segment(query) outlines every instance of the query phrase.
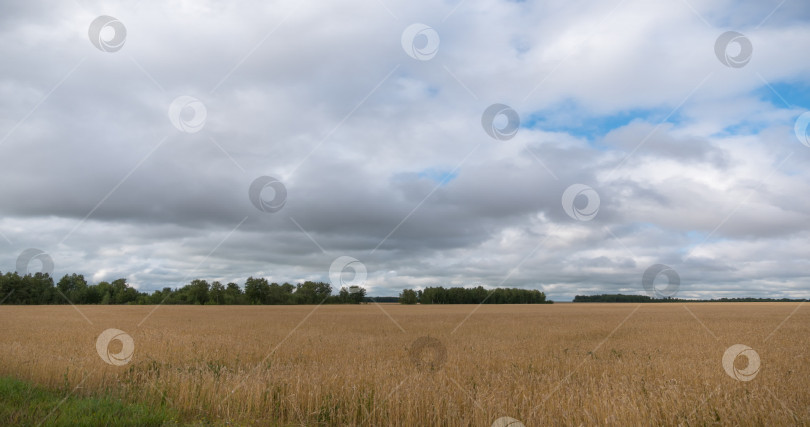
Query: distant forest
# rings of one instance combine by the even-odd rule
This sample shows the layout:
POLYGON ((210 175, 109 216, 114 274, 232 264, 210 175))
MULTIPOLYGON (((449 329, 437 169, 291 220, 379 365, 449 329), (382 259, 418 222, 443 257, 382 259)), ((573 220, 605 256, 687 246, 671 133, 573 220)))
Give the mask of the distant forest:
POLYGON ((785 298, 779 299, 743 297, 745 298, 726 298, 706 300, 685 299, 671 298, 662 298, 658 299, 643 295, 604 294, 600 295, 592 295, 588 296, 582 295, 576 295, 573 302, 622 302, 645 303, 661 303, 684 302, 797 302, 808 301, 804 299, 791 299, 785 298))
POLYGON ((360 287, 341 288, 337 295, 332 295, 332 286, 326 283, 308 281, 294 285, 287 283, 280 284, 270 283, 264 278, 247 278, 244 289, 235 283, 223 284, 217 281, 209 283, 205 280, 193 280, 188 284, 178 289, 164 288, 149 294, 134 289, 122 278, 111 282, 103 281, 93 285, 88 284, 83 275, 77 274, 65 275, 54 285, 53 279, 47 274, 40 273, 22 276, 15 272, 0 275, 0 303, 5 304, 204 304, 214 305, 263 304, 357 304, 370 300, 365 296, 366 290, 360 287))
POLYGON ((423 290, 406 289, 399 295, 400 303, 405 304, 531 304, 550 304, 554 302, 546 299, 545 295, 542 291, 513 288, 496 288, 491 291, 479 286, 475 288, 454 287, 450 288, 438 287, 428 287, 423 290))
POLYGON ((422 291, 407 289, 398 297, 367 297, 365 289, 361 287, 341 288, 336 295, 332 295, 333 288, 329 283, 307 281, 293 285, 289 283, 269 283, 267 279, 249 277, 242 288, 234 282, 223 284, 218 281, 194 280, 182 287, 173 289, 168 287, 149 293, 141 292, 130 286, 124 278, 91 284, 80 274, 65 275, 55 284, 51 276, 43 273, 22 276, 15 272, 0 273, 0 304, 21 305, 72 304, 169 304, 234 305, 357 304, 371 302, 381 302, 411 304, 527 304, 550 303, 543 292, 532 290, 500 288, 488 291, 482 287, 472 288, 457 288, 429 287, 422 291))

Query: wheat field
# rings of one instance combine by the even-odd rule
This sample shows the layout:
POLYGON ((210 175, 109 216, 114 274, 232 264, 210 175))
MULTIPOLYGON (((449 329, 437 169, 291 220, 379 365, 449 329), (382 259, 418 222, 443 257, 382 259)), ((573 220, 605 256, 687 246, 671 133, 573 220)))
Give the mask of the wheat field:
MULTIPOLYGON (((671 304, 590 304, 447 306, 360 305, 356 306, 3 306, 0 333, 0 373, 77 395, 114 395, 127 401, 168 405, 181 413, 181 422, 251 425, 453 425, 490 426, 502 417, 516 418, 526 425, 810 425, 810 338, 810 306, 796 303, 675 303, 671 304), (732 378, 721 363, 726 348, 743 343, 760 355, 760 369, 749 382, 732 378), (134 350, 129 361, 119 367, 104 361, 96 348, 98 336, 111 327, 131 335, 134 350)), ((114 339, 107 348, 111 355, 122 351, 122 342, 114 339)), ((737 357, 734 367, 745 370, 747 358, 737 357)))

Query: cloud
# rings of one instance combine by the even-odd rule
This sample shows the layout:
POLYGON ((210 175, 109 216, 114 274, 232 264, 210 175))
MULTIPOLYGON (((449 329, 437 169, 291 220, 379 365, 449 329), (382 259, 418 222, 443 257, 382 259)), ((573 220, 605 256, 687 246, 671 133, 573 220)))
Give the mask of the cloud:
POLYGON ((690 6, 679 2, 652 7, 639 2, 537 2, 468 2, 437 5, 354 2, 317 6, 288 2, 231 5, 217 2, 174 2, 134 7, 125 3, 3 6, 0 48, 5 63, 0 75, 0 152, 6 160, 0 174, 0 257, 10 271, 20 251, 33 246, 53 255, 56 275, 80 271, 95 281, 126 277, 143 291, 178 286, 193 278, 243 282, 251 274, 277 281, 327 280, 330 263, 339 256, 354 256, 367 266, 370 295, 397 295, 403 287, 476 284, 538 288, 557 301, 593 292, 644 293, 640 276, 648 266, 662 262, 679 271, 682 296, 807 296, 807 260, 802 249, 810 207, 799 195, 807 193, 809 151, 793 136, 793 121, 810 106, 810 100, 792 95, 810 75, 802 48, 810 38, 810 8, 800 2, 777 4, 723 1, 690 6), (729 29, 741 32, 753 42, 753 57, 744 68, 727 68, 714 56, 715 39, 729 29), (87 39, 89 22, 102 14, 116 17, 127 27, 126 42, 118 52, 102 52, 87 39), (593 221, 579 222, 565 213, 561 194, 572 184, 586 184, 600 195, 599 211, 593 221), (287 190, 286 205, 274 214, 255 209, 247 194, 251 183, 262 175, 279 179, 287 190), (401 32, 413 22, 432 27, 440 37, 436 56, 423 62, 402 50, 401 32), (522 125, 513 139, 495 140, 480 125, 484 110, 499 102, 518 112, 522 125), (200 131, 186 134, 169 119, 169 105, 179 96, 192 96, 206 107, 200 131))

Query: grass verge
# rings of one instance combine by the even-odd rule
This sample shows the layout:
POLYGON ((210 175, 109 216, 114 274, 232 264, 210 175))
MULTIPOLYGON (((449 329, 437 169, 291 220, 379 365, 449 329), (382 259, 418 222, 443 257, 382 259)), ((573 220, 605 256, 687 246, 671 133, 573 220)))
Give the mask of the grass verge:
POLYGON ((50 390, 8 377, 0 377, 0 425, 47 426, 95 426, 99 425, 146 426, 176 425, 177 415, 166 407, 149 407, 142 405, 125 403, 120 400, 107 397, 80 397, 50 390))

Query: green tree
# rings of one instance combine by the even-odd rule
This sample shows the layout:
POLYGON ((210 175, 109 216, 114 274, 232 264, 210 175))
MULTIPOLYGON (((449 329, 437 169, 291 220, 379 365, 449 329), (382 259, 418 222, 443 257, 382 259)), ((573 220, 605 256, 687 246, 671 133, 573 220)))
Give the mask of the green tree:
POLYGON ((204 280, 194 279, 187 287, 187 293, 188 303, 193 304, 206 304, 209 298, 209 294, 210 286, 208 282, 204 280))
POLYGON ((290 304, 292 297, 292 293, 293 287, 290 285, 286 287, 274 282, 269 285, 269 294, 267 303, 276 305, 277 304, 290 304))
POLYGON ((87 303, 86 299, 87 289, 87 283, 83 275, 79 275, 74 273, 75 274, 63 276, 59 281, 56 286, 63 298, 67 298, 70 303, 77 304, 83 304, 87 303))
POLYGON ((207 304, 215 304, 219 305, 224 304, 225 298, 225 287, 218 281, 214 281, 211 285, 209 292, 207 304))
POLYGON ((270 289, 267 279, 263 278, 256 278, 250 277, 246 280, 245 287, 245 294, 250 304, 265 304, 269 301, 270 289))
POLYGON ((349 303, 350 299, 350 295, 348 289, 345 287, 341 287, 337 297, 337 302, 343 304, 349 303))
POLYGON ((110 303, 115 304, 126 304, 136 302, 139 293, 133 288, 129 287, 124 278, 120 278, 113 281, 110 285, 112 292, 110 303))
POLYGON ((306 281, 305 283, 298 284, 295 293, 295 299, 298 304, 319 304, 325 301, 331 294, 331 285, 321 282, 306 281))
POLYGON ((365 301, 366 294, 366 289, 362 287, 356 286, 351 286, 349 289, 349 302, 353 304, 359 304, 365 301))
POLYGON ((417 304, 418 300, 416 291, 409 289, 404 289, 399 296, 399 302, 402 304, 417 304))
POLYGON ((228 283, 224 292, 224 296, 225 304, 241 304, 245 303, 244 295, 240 287, 235 283, 231 282, 228 283))

